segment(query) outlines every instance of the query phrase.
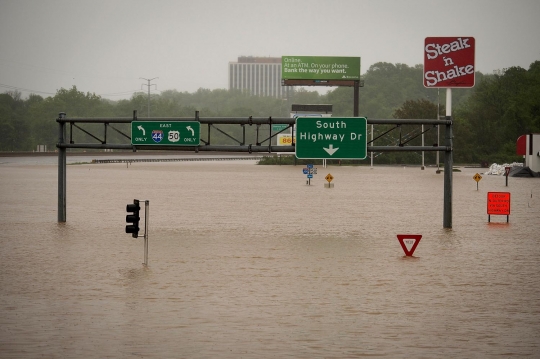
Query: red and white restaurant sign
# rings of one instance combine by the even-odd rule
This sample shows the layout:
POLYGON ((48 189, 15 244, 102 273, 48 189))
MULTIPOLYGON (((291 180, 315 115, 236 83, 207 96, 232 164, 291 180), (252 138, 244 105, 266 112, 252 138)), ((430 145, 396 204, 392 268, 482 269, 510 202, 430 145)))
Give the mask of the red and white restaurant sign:
POLYGON ((424 52, 424 86, 430 88, 467 88, 474 87, 475 81, 475 41, 474 37, 429 37, 425 39, 424 52))
POLYGON ((405 253, 406 256, 412 256, 422 237, 422 235, 404 234, 398 234, 397 237, 400 244, 405 253))

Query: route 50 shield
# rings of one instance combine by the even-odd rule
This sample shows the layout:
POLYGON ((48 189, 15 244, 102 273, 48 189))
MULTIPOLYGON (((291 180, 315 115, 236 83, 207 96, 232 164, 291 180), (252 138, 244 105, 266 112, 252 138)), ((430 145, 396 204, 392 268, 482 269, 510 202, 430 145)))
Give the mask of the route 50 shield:
POLYGON ((172 131, 172 130, 168 132, 168 140, 171 142, 175 143, 180 141, 180 135, 179 131, 172 131))

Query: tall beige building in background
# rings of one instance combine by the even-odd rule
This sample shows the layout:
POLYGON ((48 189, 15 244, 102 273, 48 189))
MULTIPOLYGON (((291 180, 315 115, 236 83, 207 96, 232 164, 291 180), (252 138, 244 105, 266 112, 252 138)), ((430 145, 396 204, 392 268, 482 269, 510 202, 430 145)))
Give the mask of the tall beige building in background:
POLYGON ((234 89, 247 90, 251 94, 257 96, 269 96, 279 98, 287 98, 289 94, 293 91, 292 87, 281 85, 281 57, 265 57, 239 56, 237 62, 229 62, 229 89, 234 89))

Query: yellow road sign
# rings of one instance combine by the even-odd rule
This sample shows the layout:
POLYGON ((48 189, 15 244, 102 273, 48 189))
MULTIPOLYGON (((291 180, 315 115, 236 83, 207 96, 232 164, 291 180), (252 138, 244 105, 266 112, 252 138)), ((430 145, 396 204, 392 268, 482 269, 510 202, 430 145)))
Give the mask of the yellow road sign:
POLYGON ((473 179, 477 182, 479 182, 482 178, 482 176, 478 173, 476 173, 473 177, 473 179))
POLYGON ((335 178, 329 173, 325 178, 329 183, 335 178))

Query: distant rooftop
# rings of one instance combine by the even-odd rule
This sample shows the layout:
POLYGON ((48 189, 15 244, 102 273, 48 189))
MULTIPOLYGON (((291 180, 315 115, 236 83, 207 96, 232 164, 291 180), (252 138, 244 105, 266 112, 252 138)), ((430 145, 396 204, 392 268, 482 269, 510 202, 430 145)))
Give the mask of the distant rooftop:
POLYGON ((281 57, 265 57, 245 56, 239 56, 238 59, 238 63, 280 63, 281 65, 281 57))

